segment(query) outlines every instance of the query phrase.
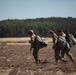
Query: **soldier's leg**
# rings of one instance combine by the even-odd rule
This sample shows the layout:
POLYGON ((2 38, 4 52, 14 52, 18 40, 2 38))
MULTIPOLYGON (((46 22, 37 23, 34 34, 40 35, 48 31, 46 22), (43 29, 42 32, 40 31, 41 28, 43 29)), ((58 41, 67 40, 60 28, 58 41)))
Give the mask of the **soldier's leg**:
MULTIPOLYGON (((62 58, 60 55, 60 51, 62 50, 59 49, 57 50, 55 50, 55 61, 57 64, 59 59, 60 60, 64 62, 65 63, 68 61, 63 58, 65 57, 62 58)), ((64 56, 64 54, 62 55, 64 56)))
POLYGON ((38 62, 38 53, 39 49, 33 49, 33 56, 36 62, 37 64, 38 62))
POLYGON ((64 58, 65 52, 63 49, 61 52, 61 57, 64 58))
POLYGON ((61 49, 61 60, 66 63, 68 61, 64 58, 65 52, 64 48, 62 51, 61 49))
POLYGON ((58 63, 58 60, 62 58, 59 56, 60 52, 60 50, 59 49, 55 49, 54 53, 55 51, 55 62, 58 63))
POLYGON ((73 63, 74 61, 75 63, 75 60, 73 56, 70 52, 70 50, 67 50, 66 53, 73 63))

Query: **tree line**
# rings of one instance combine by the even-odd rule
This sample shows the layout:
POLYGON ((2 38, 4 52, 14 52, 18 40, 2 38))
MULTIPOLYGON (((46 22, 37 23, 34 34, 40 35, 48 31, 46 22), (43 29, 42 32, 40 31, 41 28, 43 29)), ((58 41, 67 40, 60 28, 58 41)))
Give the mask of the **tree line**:
POLYGON ((20 20, 18 19, 11 19, 0 21, 0 37, 25 37, 29 36, 28 33, 29 30, 32 29, 34 30, 37 35, 40 35, 46 37, 48 36, 48 31, 52 29, 53 30, 57 33, 58 29, 63 29, 65 33, 70 33, 74 35, 76 38, 76 18, 68 17, 69 18, 57 17, 52 17, 48 18, 43 18, 29 19, 20 20))

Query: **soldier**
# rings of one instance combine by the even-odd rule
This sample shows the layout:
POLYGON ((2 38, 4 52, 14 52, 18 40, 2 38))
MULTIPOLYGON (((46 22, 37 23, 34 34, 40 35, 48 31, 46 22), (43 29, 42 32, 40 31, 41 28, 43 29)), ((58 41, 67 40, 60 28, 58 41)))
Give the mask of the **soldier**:
POLYGON ((40 61, 38 58, 38 55, 39 47, 37 43, 34 42, 36 42, 35 39, 36 36, 33 30, 31 30, 29 31, 30 39, 32 40, 28 41, 31 43, 30 50, 31 51, 33 47, 33 56, 36 62, 37 65, 40 61))
MULTIPOLYGON (((65 47, 64 48, 63 47, 61 53, 62 58, 64 58, 64 54, 66 53, 67 55, 71 59, 72 62, 76 62, 73 56, 72 56, 72 54, 70 53, 70 45, 68 43, 66 43, 65 47)), ((58 30, 58 33, 60 37, 63 37, 66 40, 65 37, 66 37, 66 34, 63 32, 63 30, 60 29, 60 30, 58 30)), ((67 42, 67 41, 66 42, 67 42)))
POLYGON ((52 48, 54 49, 55 55, 55 62, 57 65, 58 61, 59 60, 63 60, 61 61, 65 62, 67 61, 60 57, 62 56, 59 56, 60 52, 60 50, 57 46, 57 42, 58 36, 53 32, 55 31, 50 30, 49 32, 52 38, 53 42, 53 47, 52 48))

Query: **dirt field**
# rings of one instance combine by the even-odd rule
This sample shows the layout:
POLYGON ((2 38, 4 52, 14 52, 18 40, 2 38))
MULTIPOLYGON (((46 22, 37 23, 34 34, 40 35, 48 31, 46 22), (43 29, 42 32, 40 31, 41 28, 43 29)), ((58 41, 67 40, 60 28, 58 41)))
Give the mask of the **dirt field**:
MULTIPOLYGON (((39 57, 42 61, 41 63, 37 65, 38 64, 35 64, 32 54, 32 51, 28 50, 30 49, 30 45, 23 44, 17 45, 19 44, 12 45, 10 44, 11 45, 4 44, 6 45, 1 45, 0 48, 0 75, 76 75, 76 63, 73 64, 66 55, 66 58, 68 61, 66 64, 60 61, 58 65, 55 65, 54 60, 54 50, 52 50, 52 45, 51 43, 45 48, 43 48, 39 50, 39 57)), ((71 51, 75 58, 76 60, 76 46, 74 46, 71 50, 71 51)))

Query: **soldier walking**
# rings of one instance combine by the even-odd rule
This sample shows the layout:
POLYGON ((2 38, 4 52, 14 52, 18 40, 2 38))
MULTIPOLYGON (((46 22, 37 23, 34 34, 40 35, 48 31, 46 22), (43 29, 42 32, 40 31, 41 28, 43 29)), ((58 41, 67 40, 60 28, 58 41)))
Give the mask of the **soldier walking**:
POLYGON ((60 49, 63 49, 61 51, 61 55, 63 59, 66 52, 67 55, 73 63, 76 62, 73 56, 70 51, 70 46, 68 42, 67 42, 65 38, 66 36, 66 34, 62 31, 64 30, 59 29, 61 30, 58 30, 59 37, 61 37, 66 41, 66 45, 60 49))
POLYGON ((36 39, 35 41, 36 36, 33 30, 29 30, 30 39, 32 40, 28 41, 31 43, 30 50, 30 52, 33 48, 33 56, 35 60, 35 61, 37 65, 40 61, 38 58, 39 45, 36 41, 36 39))
POLYGON ((52 48, 54 49, 55 55, 54 54, 55 60, 56 65, 58 62, 58 60, 60 60, 64 62, 66 62, 66 60, 60 57, 62 56, 59 55, 61 50, 57 47, 57 43, 58 37, 54 32, 55 31, 50 30, 49 32, 52 38, 53 42, 53 47, 52 48))

